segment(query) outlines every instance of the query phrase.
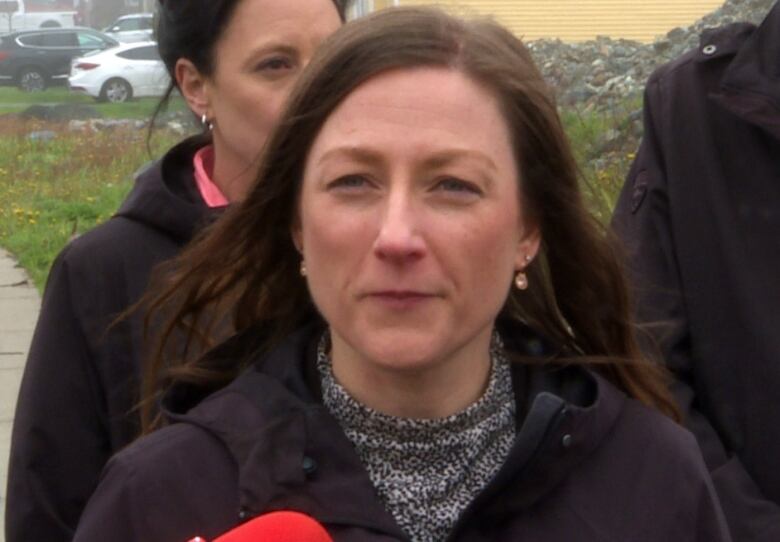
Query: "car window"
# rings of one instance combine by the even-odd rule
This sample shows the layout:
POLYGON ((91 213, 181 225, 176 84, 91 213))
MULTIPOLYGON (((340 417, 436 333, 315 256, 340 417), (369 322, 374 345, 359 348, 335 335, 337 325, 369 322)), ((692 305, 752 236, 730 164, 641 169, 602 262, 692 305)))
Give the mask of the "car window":
POLYGON ((134 48, 117 53, 118 57, 134 60, 160 60, 159 54, 156 46, 146 46, 134 48))
POLYGON ((135 18, 131 18, 129 19, 125 19, 118 22, 117 26, 119 26, 120 31, 128 31, 139 30, 140 26, 139 19, 135 18))
POLYGON ((43 34, 30 34, 17 37, 17 42, 22 45, 30 47, 41 46, 43 43, 43 34))
POLYGON ((144 30, 148 30, 153 29, 153 18, 149 17, 145 18, 143 18, 139 19, 139 24, 140 28, 144 30))
POLYGON ((120 42, 109 36, 103 34, 96 36, 93 34, 89 34, 94 36, 98 39, 103 43, 103 48, 107 48, 119 46, 120 42))
POLYGON ((96 36, 90 34, 79 32, 77 34, 78 44, 80 47, 94 49, 105 48, 108 44, 103 40, 96 36))
POLYGON ((42 34, 42 41, 41 45, 45 47, 78 47, 78 41, 75 32, 52 32, 48 33, 42 34))

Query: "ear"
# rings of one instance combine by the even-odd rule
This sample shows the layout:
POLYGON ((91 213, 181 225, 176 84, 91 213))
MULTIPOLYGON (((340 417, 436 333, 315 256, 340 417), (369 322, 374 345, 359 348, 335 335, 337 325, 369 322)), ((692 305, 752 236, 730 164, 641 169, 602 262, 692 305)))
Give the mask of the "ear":
POLYGON ((302 230, 301 225, 299 219, 295 219, 292 226, 291 231, 291 235, 294 245, 300 254, 303 254, 303 249, 302 230))
POLYGON ((191 110, 199 117, 205 114, 207 118, 213 118, 210 98, 208 81, 206 77, 202 75, 196 67, 190 60, 183 58, 179 58, 176 63, 175 68, 175 74, 176 82, 181 93, 191 110))
POLYGON ((541 234, 539 228, 534 225, 523 227, 521 240, 518 243, 515 264, 515 270, 520 271, 527 267, 530 262, 535 258, 539 250, 541 239, 541 234))

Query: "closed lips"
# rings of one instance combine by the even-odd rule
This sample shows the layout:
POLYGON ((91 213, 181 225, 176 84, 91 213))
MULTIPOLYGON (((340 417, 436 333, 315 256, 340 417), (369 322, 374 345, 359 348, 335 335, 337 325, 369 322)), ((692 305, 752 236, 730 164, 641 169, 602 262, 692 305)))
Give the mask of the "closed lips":
POLYGON ((434 297, 433 294, 423 293, 425 292, 405 291, 380 291, 376 292, 372 292, 367 295, 377 297, 383 297, 402 300, 409 299, 419 298, 434 297))

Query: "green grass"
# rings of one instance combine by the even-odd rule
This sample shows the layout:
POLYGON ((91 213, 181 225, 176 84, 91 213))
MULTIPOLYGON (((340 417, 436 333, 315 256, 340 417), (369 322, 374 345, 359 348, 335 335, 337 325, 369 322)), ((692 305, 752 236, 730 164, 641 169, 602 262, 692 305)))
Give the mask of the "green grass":
MULTIPOLYGON (((12 87, 0 87, 0 114, 11 113, 19 113, 31 105, 36 104, 60 104, 64 103, 83 104, 94 107, 104 118, 120 118, 143 119, 150 118, 159 100, 158 98, 138 98, 125 103, 114 104, 97 102, 94 98, 81 94, 70 93, 66 87, 53 87, 41 92, 26 93, 12 87)), ((173 111, 186 110, 186 104, 180 96, 172 96, 168 110, 173 111)))
POLYGON ((641 108, 641 98, 629 99, 608 111, 584 111, 569 109, 561 112, 561 117, 582 174, 582 188, 591 212, 603 223, 607 223, 611 216, 619 193, 639 145, 639 136, 633 132, 629 122, 629 114, 641 108))
MULTIPOLYGON (((42 289, 53 258, 73 236, 80 234, 108 219, 117 208, 132 186, 132 174, 151 158, 146 149, 145 131, 125 130, 97 133, 69 133, 63 127, 3 120, 0 131, 0 245, 11 252, 29 273, 38 288, 42 289), (31 131, 42 129, 54 130, 58 137, 50 141, 31 141, 26 136, 31 131)), ((178 136, 159 132, 152 142, 153 154, 158 155, 177 140, 178 136)))
POLYGON ((5 103, 22 103, 26 104, 43 103, 66 103, 76 100, 81 102, 80 98, 86 97, 72 94, 64 87, 54 87, 41 92, 24 92, 14 87, 0 87, 0 104, 5 103))

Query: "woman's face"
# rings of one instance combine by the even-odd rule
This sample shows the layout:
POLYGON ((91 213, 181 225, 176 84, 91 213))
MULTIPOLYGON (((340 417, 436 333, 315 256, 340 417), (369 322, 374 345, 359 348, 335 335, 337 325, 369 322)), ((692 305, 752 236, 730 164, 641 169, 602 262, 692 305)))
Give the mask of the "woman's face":
POLYGON ((293 237, 306 263, 308 287, 318 308, 331 327, 335 361, 358 371, 422 371, 440 366, 454 367, 456 358, 466 359, 465 367, 487 358, 492 325, 508 294, 514 273, 523 267, 525 255, 534 256, 539 244, 536 230, 526 227, 521 212, 518 183, 519 174, 507 126, 494 95, 457 71, 443 68, 416 68, 384 72, 356 88, 330 115, 316 138, 307 158, 299 205, 299 220, 293 237))
POLYGON ((214 71, 204 84, 209 106, 207 116, 214 122, 213 135, 217 163, 230 166, 229 170, 238 172, 252 168, 270 132, 275 125, 291 87, 322 41, 342 25, 332 0, 241 0, 216 45, 214 52, 214 71))

